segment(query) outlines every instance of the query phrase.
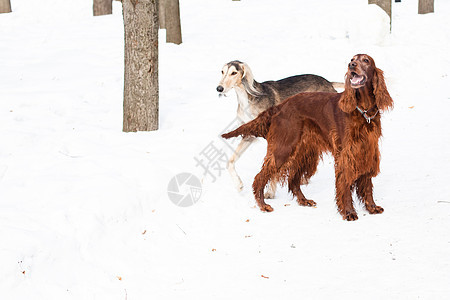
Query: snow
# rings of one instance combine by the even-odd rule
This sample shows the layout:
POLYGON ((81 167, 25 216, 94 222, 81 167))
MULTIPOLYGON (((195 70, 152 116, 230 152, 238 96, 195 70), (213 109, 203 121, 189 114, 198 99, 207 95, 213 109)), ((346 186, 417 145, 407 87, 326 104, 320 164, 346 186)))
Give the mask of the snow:
MULTIPOLYGON (((92 1, 12 0, 13 13, 0 15, 0 217, 0 298, 5 299, 177 299, 185 297, 200 299, 339 299, 353 297, 364 299, 442 299, 450 298, 450 194, 448 170, 450 163, 450 133, 447 117, 450 106, 449 76, 450 68, 450 2, 436 0, 434 14, 417 15, 417 0, 393 3, 392 33, 386 33, 387 20, 379 8, 366 5, 367 1, 306 1, 286 0, 279 4, 268 0, 215 1, 199 0, 181 1, 183 45, 165 44, 164 30, 160 31, 160 129, 154 132, 122 133, 123 69, 123 25, 120 2, 114 1, 114 15, 92 18, 92 1), (267 201, 276 209, 271 213, 263 213, 256 208, 251 189, 252 178, 258 171, 265 153, 265 140, 253 145, 236 164, 245 186, 241 194, 236 191, 226 170, 210 168, 206 175, 199 162, 208 147, 214 146, 222 155, 231 156, 231 149, 217 136, 234 123, 237 102, 233 91, 227 98, 218 98, 215 90, 223 63, 236 59, 247 62, 259 82, 304 73, 320 74, 331 81, 342 81, 349 59, 356 53, 369 53, 384 72, 396 107, 383 115, 382 172, 374 181, 375 199, 386 211, 380 215, 370 215, 357 204, 359 221, 344 222, 336 210, 334 199, 334 174, 332 157, 326 156, 304 193, 318 203, 317 208, 298 207, 284 187, 278 190, 276 199, 267 201), (195 174, 202 182, 200 199, 193 206, 177 207, 169 200, 168 184, 175 175, 185 172, 195 174)), ((226 167, 219 159, 218 167, 226 167)))

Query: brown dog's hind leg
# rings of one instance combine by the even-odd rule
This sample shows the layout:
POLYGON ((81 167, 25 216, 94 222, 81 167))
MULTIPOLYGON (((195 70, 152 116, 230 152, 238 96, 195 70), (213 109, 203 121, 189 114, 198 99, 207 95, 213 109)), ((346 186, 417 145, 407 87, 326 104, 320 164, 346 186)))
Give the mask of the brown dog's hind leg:
POLYGON ((297 203, 302 206, 310 206, 315 207, 316 203, 312 200, 307 200, 301 190, 301 186, 302 180, 305 184, 309 179, 316 172, 320 156, 320 151, 318 147, 314 147, 314 142, 308 137, 312 129, 310 127, 302 137, 302 142, 298 144, 292 159, 289 163, 290 167, 288 175, 288 189, 297 197, 297 203))
POLYGON ((264 198, 264 194, 263 190, 256 193, 255 192, 255 196, 257 204, 261 211, 266 212, 272 212, 273 210, 273 209, 269 204, 265 203, 264 198))
POLYGON ((270 160, 266 158, 262 168, 260 172, 256 175, 253 184, 253 190, 257 204, 262 211, 270 212, 274 210, 270 205, 266 204, 264 200, 264 189, 270 179, 274 173, 275 169, 270 160))

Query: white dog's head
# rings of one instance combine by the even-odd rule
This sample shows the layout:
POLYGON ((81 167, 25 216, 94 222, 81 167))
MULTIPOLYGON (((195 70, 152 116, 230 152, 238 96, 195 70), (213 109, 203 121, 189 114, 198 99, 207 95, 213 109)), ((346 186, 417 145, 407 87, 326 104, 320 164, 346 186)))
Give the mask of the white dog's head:
POLYGON ((228 92, 235 87, 242 87, 249 93, 253 95, 257 95, 261 93, 255 89, 253 85, 254 80, 253 75, 248 65, 240 61, 235 60, 228 63, 223 66, 222 71, 222 77, 216 89, 219 93, 219 96, 225 95, 228 92))

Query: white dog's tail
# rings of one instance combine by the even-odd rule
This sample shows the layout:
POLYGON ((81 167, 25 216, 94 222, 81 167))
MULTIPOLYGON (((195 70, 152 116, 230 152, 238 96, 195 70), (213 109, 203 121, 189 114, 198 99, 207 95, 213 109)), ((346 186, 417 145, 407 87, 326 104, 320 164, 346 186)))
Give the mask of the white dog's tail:
POLYGON ((331 82, 334 89, 345 89, 345 84, 342 82, 331 82))

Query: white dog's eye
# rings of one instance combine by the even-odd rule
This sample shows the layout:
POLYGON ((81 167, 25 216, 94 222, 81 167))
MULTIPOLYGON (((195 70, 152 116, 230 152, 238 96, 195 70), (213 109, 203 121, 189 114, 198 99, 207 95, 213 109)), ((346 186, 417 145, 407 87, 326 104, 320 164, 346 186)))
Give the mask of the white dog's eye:
POLYGON ((221 71, 222 74, 224 74, 224 71, 221 71))
POLYGON ((235 71, 230 74, 232 75, 236 75, 238 73, 235 71))

